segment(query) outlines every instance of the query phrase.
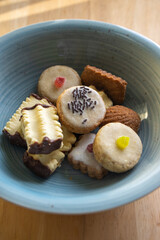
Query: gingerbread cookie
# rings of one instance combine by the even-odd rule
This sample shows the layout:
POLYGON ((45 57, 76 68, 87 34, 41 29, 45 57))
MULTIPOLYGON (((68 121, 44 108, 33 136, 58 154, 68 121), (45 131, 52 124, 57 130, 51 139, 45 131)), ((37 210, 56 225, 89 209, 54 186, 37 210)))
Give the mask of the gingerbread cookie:
POLYGON ((95 140, 93 146, 93 150, 96 160, 105 168, 110 171, 118 173, 127 171, 134 167, 138 162, 141 156, 142 150, 142 143, 139 137, 134 130, 127 126, 121 123, 115 122, 117 123, 110 123, 103 126, 98 132, 95 138, 95 140))
POLYGON ((57 101, 57 109, 60 119, 64 126, 65 125, 68 130, 72 132, 81 134, 88 133, 96 128, 102 121, 105 115, 106 111, 105 105, 103 100, 99 94, 94 90, 88 87, 84 86, 76 86, 78 87, 73 87, 66 90, 60 95, 57 101))
POLYGON ((136 132, 138 132, 140 126, 141 120, 139 116, 136 112, 129 108, 120 105, 117 105, 110 107, 106 110, 106 114, 104 119, 103 120, 101 124, 101 126, 103 126, 108 123, 113 122, 119 122, 124 124, 130 127, 136 132))
POLYGON ((68 155, 68 160, 71 165, 76 169, 80 169, 82 173, 87 173, 90 177, 100 179, 104 177, 107 173, 107 170, 102 167, 95 159, 93 152, 93 147, 92 149, 93 142, 95 138, 95 134, 94 133, 90 133, 82 136, 78 142, 77 141, 76 145, 71 151, 68 155))
POLYGON ((62 145, 63 136, 62 132, 61 125, 58 121, 57 109, 53 106, 37 104, 30 108, 23 108, 22 110, 21 125, 24 137, 26 141, 28 149, 29 154, 48 154, 52 152, 54 150, 58 149, 63 146, 62 145))
POLYGON ((41 96, 46 97, 51 101, 51 102, 56 103, 56 101, 59 96, 64 90, 73 86, 81 85, 81 80, 79 75, 74 69, 67 66, 58 65, 50 67, 43 71, 39 79, 38 84, 38 92, 41 96))
POLYGON ((26 107, 31 107, 35 105, 36 104, 40 104, 51 105, 50 101, 49 103, 45 98, 42 98, 35 94, 31 94, 29 98, 28 96, 25 101, 22 102, 22 103, 14 114, 11 118, 6 124, 6 125, 3 130, 3 132, 9 139, 12 144, 21 145, 19 146, 26 147, 26 142, 23 135, 21 127, 21 120, 20 122, 21 113, 22 109, 26 107))
POLYGON ((127 82, 121 78, 111 74, 107 72, 92 66, 88 65, 84 68, 84 70, 81 75, 82 83, 85 85, 90 86, 88 85, 93 85, 99 90, 104 90, 106 93, 112 100, 114 104, 122 104, 124 100, 126 91, 127 82))

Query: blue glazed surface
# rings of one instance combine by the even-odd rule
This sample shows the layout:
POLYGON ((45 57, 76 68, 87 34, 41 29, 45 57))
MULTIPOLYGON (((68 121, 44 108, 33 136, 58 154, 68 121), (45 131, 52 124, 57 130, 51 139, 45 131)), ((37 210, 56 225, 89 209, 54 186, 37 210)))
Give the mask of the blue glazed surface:
POLYGON ((37 83, 39 76, 44 69, 50 66, 57 64, 67 65, 72 67, 81 73, 85 65, 89 64, 99 67, 123 78, 128 82, 127 93, 124 105, 132 108, 141 114, 145 114, 145 118, 142 122, 139 134, 143 144, 143 152, 139 164, 132 170, 123 174, 110 174, 102 180, 96 180, 92 179, 78 171, 74 170, 65 160, 60 168, 48 180, 42 180, 31 173, 23 164, 22 159, 24 150, 18 147, 11 145, 1 133, 0 138, 0 196, 12 202, 29 208, 47 212, 71 214, 96 212, 113 208, 135 200, 147 194, 160 186, 160 127, 159 123, 160 115, 160 47, 150 40, 134 32, 121 27, 101 22, 80 20, 61 20, 42 23, 29 26, 10 33, 0 38, 0 133, 6 123, 22 102, 30 93, 37 91, 37 83))

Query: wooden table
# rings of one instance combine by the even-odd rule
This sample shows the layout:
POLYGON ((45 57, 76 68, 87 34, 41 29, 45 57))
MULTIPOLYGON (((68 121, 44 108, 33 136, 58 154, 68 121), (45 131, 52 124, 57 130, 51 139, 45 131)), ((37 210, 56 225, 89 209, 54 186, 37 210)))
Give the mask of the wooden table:
MULTIPOLYGON (((160 240, 160 189, 154 190, 154 192, 143 198, 127 205, 111 210, 89 215, 56 215, 29 210, 0 199, 0 240, 90 240, 160 240)), ((15 29, 31 24, 48 20, 59 19, 67 19, 71 18, 99 20, 123 26, 136 31, 150 38, 160 45, 160 0, 0 0, 0 36, 15 29)))

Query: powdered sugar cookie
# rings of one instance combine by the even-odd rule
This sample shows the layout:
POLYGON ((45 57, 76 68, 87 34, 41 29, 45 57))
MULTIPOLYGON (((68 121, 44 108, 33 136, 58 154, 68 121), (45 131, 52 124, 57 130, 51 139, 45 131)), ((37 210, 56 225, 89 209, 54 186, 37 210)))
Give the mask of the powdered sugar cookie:
POLYGON ((81 80, 79 75, 74 69, 67 66, 58 65, 50 67, 43 71, 39 79, 38 86, 38 92, 41 96, 46 97, 52 102, 55 103, 58 97, 64 90, 73 86, 81 85, 81 80))
POLYGON ((102 121, 105 115, 106 111, 105 105, 103 100, 97 91, 85 86, 76 86, 78 87, 73 87, 66 90, 60 95, 57 101, 57 109, 60 119, 61 122, 66 126, 69 131, 81 134, 88 133, 96 128, 102 121))
POLYGON ((82 136, 78 142, 77 141, 76 145, 71 151, 68 155, 68 160, 72 166, 76 169, 80 169, 83 173, 86 173, 91 177, 99 179, 103 178, 107 173, 107 170, 102 167, 95 159, 93 152, 93 147, 92 149, 93 142, 95 138, 95 134, 91 133, 90 133, 82 136))

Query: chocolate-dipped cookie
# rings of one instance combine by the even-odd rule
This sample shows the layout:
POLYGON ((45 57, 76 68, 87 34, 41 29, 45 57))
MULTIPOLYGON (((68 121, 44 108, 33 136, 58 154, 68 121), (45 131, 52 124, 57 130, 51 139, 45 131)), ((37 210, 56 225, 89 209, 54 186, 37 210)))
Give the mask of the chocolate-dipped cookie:
POLYGON ((48 154, 55 150, 60 148, 63 144, 62 142, 63 138, 62 129, 61 130, 61 125, 58 121, 59 118, 57 114, 57 110, 55 106, 38 104, 30 108, 23 108, 22 111, 21 125, 23 134, 27 144, 28 152, 31 154, 48 154))

